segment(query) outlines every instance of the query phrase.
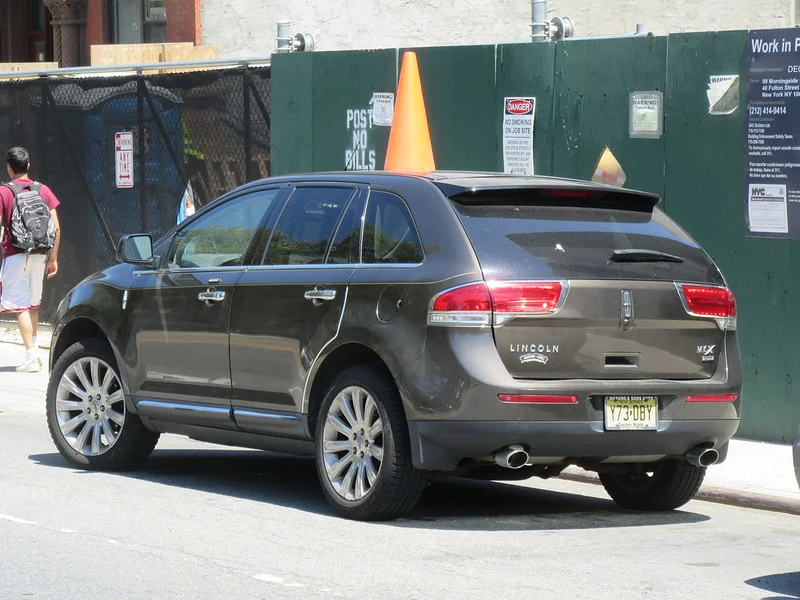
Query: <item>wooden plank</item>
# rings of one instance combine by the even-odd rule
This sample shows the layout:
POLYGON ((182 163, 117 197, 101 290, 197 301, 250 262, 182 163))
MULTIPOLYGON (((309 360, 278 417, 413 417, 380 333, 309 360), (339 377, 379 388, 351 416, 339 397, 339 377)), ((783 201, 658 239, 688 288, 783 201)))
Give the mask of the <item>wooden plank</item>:
POLYGON ((190 43, 188 44, 163 44, 162 54, 162 58, 161 62, 184 62, 206 60, 214 60, 218 58, 218 48, 215 46, 195 46, 190 43))
POLYGON ((192 48, 193 44, 189 42, 168 44, 123 44, 91 45, 90 56, 91 66, 107 66, 157 63, 164 62, 165 47, 192 48))
POLYGON ((24 63, 0 63, 0 72, 12 72, 35 71, 57 69, 59 66, 57 62, 28 62, 24 63))

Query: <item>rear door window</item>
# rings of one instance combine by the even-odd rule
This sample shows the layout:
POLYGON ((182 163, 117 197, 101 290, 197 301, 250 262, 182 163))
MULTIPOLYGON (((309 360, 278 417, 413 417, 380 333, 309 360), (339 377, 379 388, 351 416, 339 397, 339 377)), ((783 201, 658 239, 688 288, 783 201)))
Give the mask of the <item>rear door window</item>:
POLYGON ((346 187, 302 187, 296 189, 290 198, 275 228, 264 261, 264 265, 297 265, 322 264, 333 234, 355 189, 346 187))
POLYGON ((363 237, 363 263, 368 264, 420 264, 423 260, 423 253, 418 233, 408 208, 401 198, 391 193, 376 191, 372 191, 369 197, 363 237))
POLYGON ((535 205, 507 202, 495 198, 481 204, 452 202, 472 244, 487 278, 510 279, 648 279, 722 282, 718 271, 703 250, 673 221, 657 208, 650 210, 631 210, 611 207, 535 205), (620 259, 621 251, 638 250, 639 259, 629 255, 620 259), (675 258, 666 261, 659 254, 675 258))

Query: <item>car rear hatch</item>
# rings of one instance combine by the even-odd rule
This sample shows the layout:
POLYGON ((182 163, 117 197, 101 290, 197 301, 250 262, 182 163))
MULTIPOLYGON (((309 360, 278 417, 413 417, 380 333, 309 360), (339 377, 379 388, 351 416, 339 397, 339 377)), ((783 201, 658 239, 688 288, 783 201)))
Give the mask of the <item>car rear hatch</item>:
POLYGON ((456 313, 467 306, 467 313, 487 309, 498 351, 511 376, 522 379, 710 379, 724 357, 725 331, 735 327, 735 303, 712 259, 679 227, 655 206, 659 198, 647 194, 588 187, 570 187, 467 190, 449 196, 473 246, 484 273, 485 282, 449 291, 437 298, 433 312, 456 313))

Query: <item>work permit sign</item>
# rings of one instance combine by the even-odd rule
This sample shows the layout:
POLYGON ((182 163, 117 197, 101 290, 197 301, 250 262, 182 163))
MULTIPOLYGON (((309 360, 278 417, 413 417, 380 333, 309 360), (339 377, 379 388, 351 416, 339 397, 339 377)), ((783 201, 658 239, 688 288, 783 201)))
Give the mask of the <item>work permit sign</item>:
POLYGON ((116 188, 134 188, 133 152, 133 134, 130 132, 119 132, 115 134, 115 166, 116 188))
POLYGON ((503 135, 503 157, 505 173, 521 175, 534 175, 533 135, 536 98, 532 97, 505 97, 504 102, 503 135))
POLYGON ((792 29, 758 30, 749 32, 747 61, 746 166, 745 202, 746 236, 800 239, 800 33, 799 29, 792 29))

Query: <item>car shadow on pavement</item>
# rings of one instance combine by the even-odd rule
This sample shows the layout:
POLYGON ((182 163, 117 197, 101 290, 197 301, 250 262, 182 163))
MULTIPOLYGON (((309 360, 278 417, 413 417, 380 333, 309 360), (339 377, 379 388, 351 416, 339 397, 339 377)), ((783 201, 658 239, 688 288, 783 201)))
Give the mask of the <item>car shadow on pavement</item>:
MULTIPOLYGON (((447 478, 434 481, 424 494, 416 508, 406 517, 389 524, 396 527, 474 531, 586 529, 667 525, 707 521, 707 516, 682 510, 663 513, 646 513, 623 510, 610 500, 498 482, 447 478)), ((324 499, 317 477, 313 458, 249 450, 197 450, 157 449, 137 470, 111 474, 145 481, 294 508, 318 514, 334 516, 334 512, 324 499)), ((43 466, 72 469, 58 453, 31 455, 32 460, 43 466)), ((75 470, 76 474, 91 477, 95 472, 75 470)))
POLYGON ((776 594, 780 594, 780 596, 772 596, 766 597, 762 600, 794 600, 800 598, 800 572, 791 572, 787 573, 769 575, 753 578, 746 581, 748 585, 776 594))

